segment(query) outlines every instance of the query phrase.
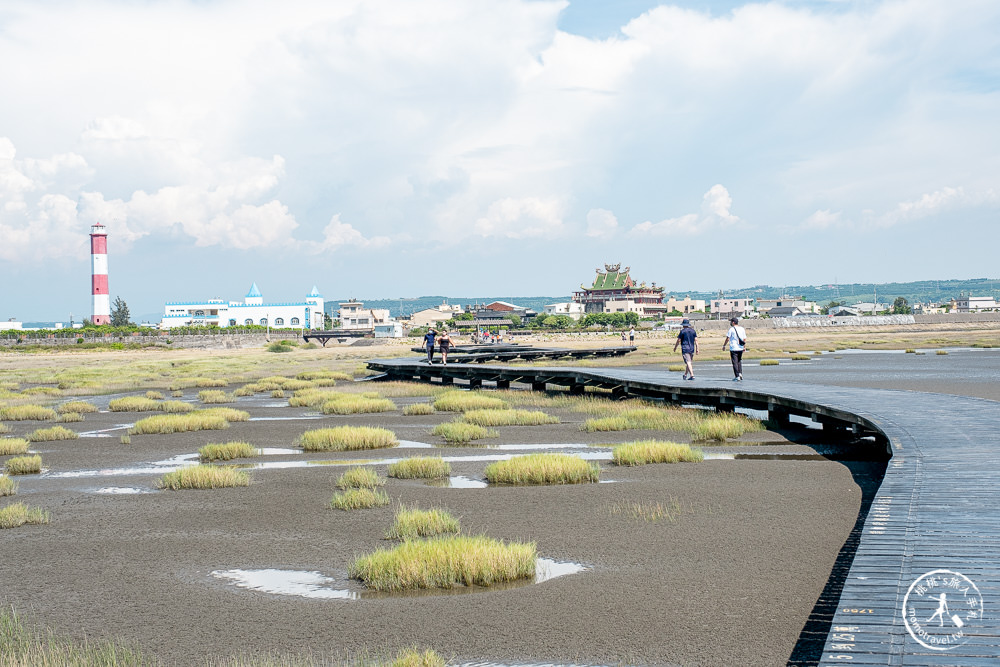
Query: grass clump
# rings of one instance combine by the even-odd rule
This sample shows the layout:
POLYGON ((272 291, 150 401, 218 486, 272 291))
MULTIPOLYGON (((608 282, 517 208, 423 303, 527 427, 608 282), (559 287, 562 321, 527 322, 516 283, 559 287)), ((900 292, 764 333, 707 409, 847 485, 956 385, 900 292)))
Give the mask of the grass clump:
POLYGON ((81 422, 85 420, 82 414, 75 412, 67 412, 61 414, 58 421, 62 423, 81 422))
POLYGON ((205 430, 220 430, 229 428, 229 423, 222 415, 204 414, 208 411, 196 411, 186 414, 175 414, 151 416, 137 421, 130 430, 130 434, 142 435, 149 434, 167 434, 205 430))
POLYGON ((152 400, 163 400, 165 397, 161 392, 157 391, 150 390, 145 392, 145 397, 152 400))
POLYGON ((184 394, 183 390, 177 389, 170 391, 172 397, 176 398, 180 398, 184 396, 184 394))
POLYGON ((61 414, 73 413, 82 414, 95 413, 99 411, 98 407, 86 401, 70 401, 57 407, 57 412, 61 414))
POLYGON ((793 355, 790 359, 797 361, 807 361, 812 359, 813 358, 807 355, 793 355))
POLYGON ((270 396, 273 398, 285 398, 285 393, 283 389, 275 389, 271 391, 270 396))
POLYGON ((349 575, 377 590, 394 590, 440 588, 451 588, 456 585, 485 586, 527 578, 534 576, 537 555, 535 543, 506 543, 484 536, 447 535, 424 540, 408 540, 391 549, 380 549, 369 555, 358 558, 349 566, 349 575))
POLYGON ((0 420, 5 421, 40 421, 53 420, 57 418, 57 413, 53 410, 43 406, 30 404, 24 405, 0 407, 0 420))
POLYGON ((350 395, 345 395, 323 403, 321 407, 322 414, 337 414, 344 415, 348 414, 375 413, 391 411, 396 409, 395 404, 389 399, 350 395))
POLYGON ((274 353, 281 353, 292 352, 294 348, 290 345, 285 344, 287 341, 279 341, 277 342, 272 342, 266 346, 266 351, 274 353))
POLYGON ((193 414, 200 414, 208 416, 220 416, 228 422, 244 422, 249 421, 250 417, 249 413, 245 411, 227 407, 217 407, 213 408, 207 408, 195 411, 193 414))
MULTIPOLYGON (((936 355, 946 355, 949 353, 945 350, 937 350, 936 353, 936 355)), ((0 416, 1 419, 3 417, 1 416, 0 416)))
POLYGON ((346 471, 337 479, 336 486, 341 489, 362 488, 375 489, 384 484, 384 479, 379 476, 375 471, 369 468, 359 466, 346 471))
POLYGON ((406 406, 403 410, 403 415, 408 416, 427 415, 434 414, 436 411, 432 405, 428 403, 416 403, 406 406))
POLYGON ((739 437, 746 433, 758 432, 766 430, 762 422, 742 414, 734 413, 717 413, 702 420, 692 432, 692 436, 695 440, 704 441, 723 441, 727 439, 739 437))
POLYGON ((154 411, 160 409, 160 402, 143 396, 128 396, 110 400, 109 403, 109 409, 113 412, 131 412, 154 411))
POLYGON ((5 464, 5 470, 8 475, 36 474, 41 472, 41 468, 42 460, 40 455, 31 455, 29 456, 21 456, 8 459, 5 464))
POLYGON ((130 435, 126 434, 121 436, 120 437, 120 444, 125 445, 129 445, 131 444, 131 440, 130 435))
POLYGON ((50 517, 49 512, 36 508, 32 508, 22 503, 15 503, 0 509, 0 529, 4 529, 18 527, 24 525, 39 525, 49 523, 50 517))
POLYGON ((779 361, 775 359, 762 359, 758 362, 760 366, 775 366, 779 365, 779 361))
POLYGON ((350 488, 334 494, 330 502, 330 508, 344 510, 365 509, 389 505, 390 500, 387 494, 380 489, 362 488, 350 488))
POLYGON ((292 396, 288 399, 289 406, 294 407, 308 407, 319 408, 325 403, 342 398, 348 397, 350 395, 340 392, 332 391, 328 389, 309 388, 295 391, 292 396))
POLYGON ((571 484, 595 482, 599 481, 600 467, 595 463, 588 462, 577 455, 537 453, 512 458, 508 460, 494 462, 486 466, 483 473, 489 483, 499 484, 534 485, 561 484, 571 484))
POLYGON ((37 429, 28 435, 27 438, 30 442, 38 442, 77 439, 80 436, 76 432, 61 426, 56 426, 46 429, 37 429))
POLYGON ((448 662, 434 651, 429 649, 422 652, 415 648, 410 648, 399 652, 389 667, 445 667, 448 662))
POLYGON ((464 413, 463 419, 467 422, 481 426, 506 426, 513 425, 526 426, 559 423, 560 419, 540 411, 532 411, 517 409, 509 410, 471 410, 464 413))
POLYGON ((229 467, 224 467, 209 465, 198 465, 184 468, 163 475, 159 481, 159 488, 172 490, 191 489, 208 489, 247 486, 251 483, 248 473, 229 467))
POLYGON ((674 408, 640 407, 625 408, 617 415, 587 419, 581 426, 581 430, 589 432, 635 430, 656 430, 689 432, 694 428, 701 418, 697 411, 674 408))
POLYGON ((307 431, 300 436, 299 445, 306 451, 350 451, 387 448, 398 446, 398 440, 393 432, 385 428, 361 426, 341 426, 307 431))
POLYGON ((498 437, 499 434, 495 431, 473 424, 462 422, 449 422, 435 426, 431 434, 441 437, 449 444, 466 444, 472 441, 489 437, 498 437))
POLYGON ((217 389, 203 390, 198 392, 198 398, 200 402, 207 404, 217 404, 230 402, 232 400, 225 391, 217 389))
POLYGON ((453 390, 444 393, 436 398, 433 404, 434 408, 439 411, 464 412, 472 410, 509 409, 508 404, 500 398, 485 395, 477 391, 470 392, 458 390, 453 390))
POLYGON ((23 454, 28 451, 29 441, 23 438, 0 438, 0 455, 14 455, 23 454))
POLYGON ((228 386, 228 381, 220 378, 206 378, 203 377, 194 379, 194 385, 198 388, 216 388, 228 386))
POLYGON ((394 522, 387 532, 386 539, 411 539, 423 537, 429 537, 451 533, 458 533, 460 529, 459 521, 448 512, 442 509, 421 510, 416 508, 408 509, 401 506, 395 516, 394 522))
POLYGON ((182 401, 171 400, 158 403, 157 410, 170 414, 182 414, 191 412, 196 409, 193 405, 182 401))
POLYGON ((621 466, 634 466, 657 463, 699 462, 703 460, 703 455, 700 450, 692 449, 689 445, 666 441, 646 440, 619 445, 614 448, 612 454, 612 459, 615 464, 621 466))
POLYGON ((0 610, 0 655, 0 665, 47 667, 59 665, 114 667, 127 665, 133 667, 146 667, 154 664, 138 652, 109 641, 94 642, 89 640, 78 643, 68 638, 57 636, 50 632, 45 633, 26 627, 12 610, 0 610))
POLYGON ((354 380, 352 376, 346 373, 340 371, 322 370, 314 370, 312 371, 305 371, 296 375, 296 379, 300 380, 309 381, 324 379, 349 381, 354 380))
POLYGON ((11 496, 16 494, 18 486, 17 482, 7 475, 0 475, 0 497, 5 496, 11 496))
POLYGON ((202 447, 198 451, 200 461, 205 462, 230 460, 240 458, 250 458, 260 455, 260 450, 248 442, 234 441, 227 443, 209 443, 202 447))
POLYGON ((389 477, 404 479, 435 479, 449 476, 451 472, 450 463, 445 461, 440 457, 411 457, 388 465, 387 473, 389 477))

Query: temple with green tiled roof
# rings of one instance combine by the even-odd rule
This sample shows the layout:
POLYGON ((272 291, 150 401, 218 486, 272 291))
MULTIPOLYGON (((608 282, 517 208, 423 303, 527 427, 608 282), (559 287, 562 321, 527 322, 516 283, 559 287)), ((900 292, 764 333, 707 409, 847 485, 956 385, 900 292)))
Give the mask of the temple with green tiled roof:
POLYGON ((584 305, 586 313, 638 312, 641 316, 659 315, 665 311, 663 287, 658 287, 655 282, 648 287, 645 282, 638 283, 629 275, 630 267, 621 268, 621 264, 606 264, 603 272, 598 267, 592 286, 581 285, 581 291, 575 292, 573 300, 584 305))

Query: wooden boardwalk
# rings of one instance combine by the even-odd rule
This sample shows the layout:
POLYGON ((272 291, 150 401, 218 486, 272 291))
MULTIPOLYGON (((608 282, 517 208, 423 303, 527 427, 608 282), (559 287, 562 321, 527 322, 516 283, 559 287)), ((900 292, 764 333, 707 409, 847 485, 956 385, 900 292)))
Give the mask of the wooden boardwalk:
POLYGON ((892 456, 881 486, 863 511, 791 658, 789 665, 830 665, 973 666, 1000 665, 1000 402, 958 396, 890 390, 847 388, 783 382, 703 380, 683 381, 674 373, 616 368, 528 367, 468 364, 430 365, 413 359, 371 360, 368 367, 392 379, 456 383, 460 386, 510 386, 511 382, 528 384, 538 391, 551 384, 569 387, 571 392, 582 393, 587 385, 610 389, 615 395, 655 397, 678 403, 706 405, 729 411, 739 407, 767 410, 771 419, 787 420, 791 414, 808 417, 830 429, 847 429, 872 438, 872 447, 888 448, 892 456), (910 618, 911 634, 904 619, 904 599, 910 618))

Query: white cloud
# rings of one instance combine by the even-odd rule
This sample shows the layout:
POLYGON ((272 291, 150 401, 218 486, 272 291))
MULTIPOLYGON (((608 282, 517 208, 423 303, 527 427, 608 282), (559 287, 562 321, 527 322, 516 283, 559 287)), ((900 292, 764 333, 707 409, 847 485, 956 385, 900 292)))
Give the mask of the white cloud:
POLYGON ((832 212, 828 210, 818 210, 808 217, 802 226, 807 229, 823 230, 837 227, 841 225, 841 212, 832 212))
POLYGON ((700 212, 688 214, 654 223, 647 221, 634 226, 628 233, 632 236, 693 236, 730 227, 741 222, 740 218, 731 213, 732 200, 728 190, 723 186, 717 183, 704 195, 700 212))
POLYGON ((544 238, 555 238, 566 232, 562 217, 562 204, 552 199, 546 200, 534 197, 520 199, 506 198, 491 203, 485 215, 476 220, 474 228, 477 233, 485 237, 501 237, 513 239, 544 238))
POLYGON ((610 211, 602 209, 593 209, 587 212, 587 225, 586 236, 596 238, 609 238, 614 236, 618 230, 618 221, 614 214, 610 211))
POLYGON ((993 207, 1000 201, 995 190, 990 189, 982 192, 967 192, 964 187, 945 187, 926 194, 914 199, 900 202, 890 209, 880 213, 874 210, 868 209, 861 211, 856 219, 849 218, 840 211, 819 210, 810 215, 799 227, 800 230, 812 230, 843 229, 861 231, 873 231, 906 224, 929 217, 982 206, 993 207))
POLYGON ((388 237, 381 236, 369 239, 348 223, 341 221, 340 214, 335 214, 323 230, 323 240, 319 242, 305 242, 301 244, 305 251, 315 254, 325 252, 335 251, 344 246, 350 246, 362 248, 371 247, 382 247, 392 242, 388 237))

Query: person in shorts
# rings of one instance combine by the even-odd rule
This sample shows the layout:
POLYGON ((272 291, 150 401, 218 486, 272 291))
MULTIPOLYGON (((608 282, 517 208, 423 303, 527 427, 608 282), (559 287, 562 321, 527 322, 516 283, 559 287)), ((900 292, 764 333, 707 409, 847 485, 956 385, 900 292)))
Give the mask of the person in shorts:
POLYGON ((729 349, 734 375, 733 381, 742 381, 742 355, 746 348, 746 330, 738 324, 739 321, 737 317, 733 317, 730 321, 731 325, 726 335, 726 339, 722 346, 722 350, 729 349))
POLYGON ((452 344, 452 341, 447 330, 444 330, 438 338, 438 343, 440 348, 442 359, 442 364, 446 366, 447 362, 448 353, 452 344))
POLYGON ((698 353, 699 349, 697 338, 697 333, 691 325, 689 320, 685 318, 682 322, 682 328, 677 337, 674 347, 675 353, 679 344, 681 348, 682 358, 685 364, 685 372, 683 376, 683 380, 694 380, 693 365, 694 356, 698 353))

